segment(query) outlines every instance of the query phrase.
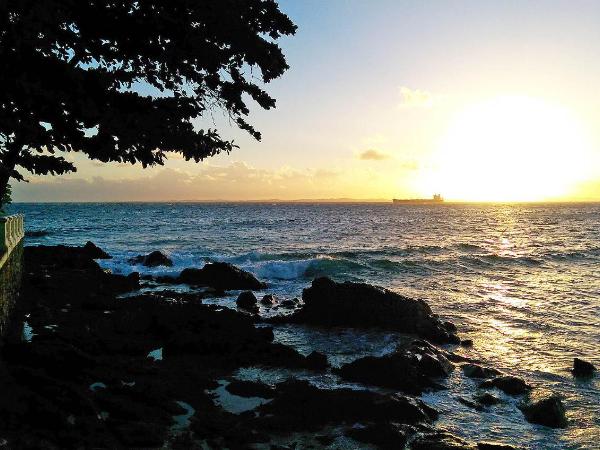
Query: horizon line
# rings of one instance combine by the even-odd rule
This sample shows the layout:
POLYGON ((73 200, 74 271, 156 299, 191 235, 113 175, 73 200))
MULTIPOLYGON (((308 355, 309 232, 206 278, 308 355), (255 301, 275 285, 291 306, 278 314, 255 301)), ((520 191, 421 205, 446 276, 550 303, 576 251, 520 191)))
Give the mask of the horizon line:
MULTIPOLYGON (((241 204, 246 203, 250 204, 271 203, 356 203, 383 204, 389 204, 393 205, 392 199, 384 199, 380 198, 370 199, 348 198, 336 198, 300 199, 252 199, 248 200, 238 199, 234 200, 226 199, 206 199, 184 200, 52 200, 30 201, 13 201, 12 205, 25 204, 95 204, 99 203, 116 204, 135 204, 146 203, 150 204, 169 203, 202 203, 207 204, 222 203, 241 204)), ((600 203, 600 199, 594 200, 572 200, 563 199, 559 200, 517 200, 513 201, 507 200, 444 200, 442 203, 421 205, 417 204, 412 204, 402 205, 396 204, 393 206, 440 206, 452 204, 568 204, 589 204, 600 203)))

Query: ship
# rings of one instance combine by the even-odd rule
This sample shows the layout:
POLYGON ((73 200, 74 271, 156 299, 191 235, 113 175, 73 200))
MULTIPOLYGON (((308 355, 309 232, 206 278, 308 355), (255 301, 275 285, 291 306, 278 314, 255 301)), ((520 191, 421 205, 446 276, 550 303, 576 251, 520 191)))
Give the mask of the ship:
POLYGON ((393 199, 393 204, 440 204, 444 202, 444 200, 441 194, 435 194, 432 198, 426 199, 393 199))

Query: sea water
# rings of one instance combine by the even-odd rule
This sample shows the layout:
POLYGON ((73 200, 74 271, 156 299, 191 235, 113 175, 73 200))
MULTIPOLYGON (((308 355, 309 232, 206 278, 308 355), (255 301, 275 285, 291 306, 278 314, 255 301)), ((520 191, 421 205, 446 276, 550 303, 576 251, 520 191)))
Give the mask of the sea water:
MULTIPOLYGON (((526 423, 514 399, 503 397, 506 403, 478 413, 457 401, 457 396, 471 397, 476 384, 456 370, 448 382, 448 390, 425 395, 425 400, 442 412, 439 425, 473 440, 497 440, 530 448, 600 448, 600 383, 598 375, 590 380, 575 380, 569 371, 574 357, 581 357, 600 367, 600 204, 551 204, 489 205, 455 204, 434 205, 348 204, 149 203, 105 204, 15 204, 10 211, 25 213, 27 231, 47 231, 47 236, 26 238, 26 245, 45 244, 81 245, 90 239, 115 257, 101 264, 117 273, 142 272, 173 276, 186 267, 200 267, 209 260, 227 261, 252 272, 271 285, 265 292, 284 298, 299 297, 315 276, 329 276, 337 280, 367 281, 409 296, 425 299, 441 317, 457 324, 461 337, 474 339, 474 349, 460 351, 489 365, 524 378, 537 387, 562 393, 570 422, 569 428, 557 430, 526 423), (160 249, 173 259, 174 267, 149 269, 128 264, 128 258, 160 249)), ((315 349, 327 352, 334 366, 368 354, 383 354, 393 349, 397 337, 392 333, 350 330, 326 331, 299 326, 277 327, 275 338, 305 353, 315 349)), ((233 296, 216 301, 224 306, 235 307, 233 296)), ((335 384, 337 379, 313 381, 335 384)))

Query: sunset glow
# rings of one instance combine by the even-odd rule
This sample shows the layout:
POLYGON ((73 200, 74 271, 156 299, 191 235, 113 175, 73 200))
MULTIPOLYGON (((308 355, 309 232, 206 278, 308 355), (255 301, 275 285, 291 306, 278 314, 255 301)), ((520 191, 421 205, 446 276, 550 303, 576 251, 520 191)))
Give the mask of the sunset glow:
POLYGON ((591 148, 587 131, 574 114, 566 108, 539 99, 522 96, 502 96, 468 106, 451 120, 446 132, 440 140, 434 159, 435 169, 431 178, 423 181, 430 184, 432 190, 443 192, 447 198, 455 200, 480 201, 540 201, 567 195, 575 184, 586 178, 589 167, 591 148))

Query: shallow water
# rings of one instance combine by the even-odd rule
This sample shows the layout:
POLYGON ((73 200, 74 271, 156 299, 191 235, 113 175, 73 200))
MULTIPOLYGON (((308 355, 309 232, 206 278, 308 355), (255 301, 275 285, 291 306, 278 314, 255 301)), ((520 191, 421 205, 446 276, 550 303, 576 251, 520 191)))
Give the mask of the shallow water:
MULTIPOLYGON (((103 265, 123 274, 140 268, 127 265, 128 257, 161 249, 174 259, 175 267, 142 270, 151 273, 176 273, 185 267, 202 265, 207 260, 225 260, 251 271, 271 284, 267 291, 284 298, 299 297, 314 276, 327 275, 339 280, 363 280, 387 287, 406 295, 426 299, 437 313, 458 324, 461 336, 474 339, 474 348, 466 353, 510 373, 523 376, 536 386, 548 387, 564 394, 571 426, 564 430, 554 430, 526 423, 512 400, 481 414, 455 401, 452 394, 473 395, 471 383, 456 373, 449 382, 449 391, 426 395, 426 400, 443 412, 440 424, 473 439, 497 439, 534 448, 597 448, 600 435, 600 379, 576 381, 568 371, 575 355, 599 365, 600 329, 600 204, 396 206, 388 204, 178 204, 16 204, 11 210, 26 213, 26 230, 50 232, 46 237, 27 238, 26 244, 81 244, 90 239, 116 257, 103 265)), ((312 349, 326 350, 334 365, 367 354, 381 353, 393 348, 395 336, 384 333, 358 333, 346 330, 325 333, 301 327, 281 327, 276 330, 276 337, 306 353, 312 349)), ((219 300, 225 306, 232 306, 233 298, 219 300)))

